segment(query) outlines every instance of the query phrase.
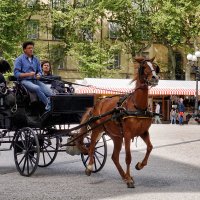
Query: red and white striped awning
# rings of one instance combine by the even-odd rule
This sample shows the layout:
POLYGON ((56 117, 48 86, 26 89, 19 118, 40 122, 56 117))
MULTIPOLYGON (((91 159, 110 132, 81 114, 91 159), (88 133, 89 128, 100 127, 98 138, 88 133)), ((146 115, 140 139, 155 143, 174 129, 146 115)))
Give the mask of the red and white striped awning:
POLYGON ((75 88, 75 93, 83 94, 87 94, 85 93, 90 94, 123 94, 128 93, 132 91, 131 89, 123 88, 118 88, 102 87, 98 88, 100 87, 89 86, 91 87, 80 87, 76 89, 75 88))
MULTIPOLYGON (((134 83, 131 83, 131 79, 90 79, 88 78, 81 81, 77 81, 77 83, 81 83, 82 84, 87 85, 87 87, 81 86, 76 87, 75 89, 75 93, 84 94, 124 94, 129 93, 134 90, 134 83)), ((157 86, 155 87, 150 88, 149 93, 151 95, 195 95, 196 93, 196 82, 194 81, 187 81, 167 80, 160 80, 157 86)), ((200 84, 199 83, 199 88, 200 88, 200 84)))

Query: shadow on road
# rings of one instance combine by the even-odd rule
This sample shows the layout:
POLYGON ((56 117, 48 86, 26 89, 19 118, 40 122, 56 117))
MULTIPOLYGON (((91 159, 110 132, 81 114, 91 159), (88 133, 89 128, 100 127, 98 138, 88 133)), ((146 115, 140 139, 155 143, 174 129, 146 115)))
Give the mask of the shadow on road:
MULTIPOLYGON (((27 190, 22 192, 28 193, 31 189, 35 191, 34 195, 39 195, 43 190, 45 185, 45 190, 48 196, 60 199, 63 198, 68 199, 67 196, 73 196, 73 199, 102 199, 120 197, 142 193, 180 193, 184 192, 199 193, 200 189, 200 162, 199 155, 196 156, 196 165, 189 164, 192 158, 188 157, 188 163, 177 161, 173 154, 173 151, 179 152, 180 148, 180 156, 182 153, 182 147, 184 150, 185 145, 194 143, 198 146, 200 140, 190 140, 182 142, 174 143, 154 147, 154 150, 157 155, 152 154, 147 167, 140 171, 135 171, 134 165, 144 157, 144 153, 143 149, 132 152, 132 171, 134 176, 136 189, 128 189, 121 179, 113 163, 110 158, 110 151, 109 153, 107 161, 102 171, 96 174, 92 174, 89 178, 84 173, 84 167, 80 160, 77 156, 71 161, 60 159, 47 168, 38 168, 36 173, 30 178, 21 177, 18 173, 12 173, 16 171, 13 160, 13 166, 0 166, 0 185, 4 184, 6 180, 6 187, 1 187, 0 191, 2 194, 3 188, 10 194, 16 190, 18 190, 25 184, 27 190), (9 186, 11 180, 20 185, 20 188, 16 185, 12 190, 9 186), (163 152, 168 155, 171 154, 172 159, 169 159, 162 156, 163 152)), ((124 163, 125 155, 123 151, 120 156, 122 163, 124 163)), ((20 195, 19 190, 16 194, 20 195)), ((66 157, 70 157, 67 154, 66 157)))

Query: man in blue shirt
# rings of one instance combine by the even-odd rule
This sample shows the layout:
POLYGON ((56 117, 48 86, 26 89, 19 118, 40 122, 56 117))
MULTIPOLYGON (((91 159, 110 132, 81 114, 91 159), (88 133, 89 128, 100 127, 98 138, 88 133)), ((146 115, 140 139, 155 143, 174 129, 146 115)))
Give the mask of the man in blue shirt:
POLYGON ((46 110, 50 110, 50 102, 49 97, 53 95, 52 90, 39 80, 42 75, 42 70, 38 58, 33 55, 34 45, 34 43, 30 41, 31 42, 24 42, 22 47, 23 47, 24 54, 23 54, 16 59, 14 65, 14 75, 17 79, 21 81, 22 85, 24 85, 28 90, 28 91, 36 93, 39 99, 40 100, 44 103, 45 107, 46 110))

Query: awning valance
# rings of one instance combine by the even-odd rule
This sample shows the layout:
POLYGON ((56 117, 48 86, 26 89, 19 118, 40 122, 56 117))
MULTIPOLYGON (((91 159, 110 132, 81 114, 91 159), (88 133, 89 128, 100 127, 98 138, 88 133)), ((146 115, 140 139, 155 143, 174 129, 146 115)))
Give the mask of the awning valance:
MULTIPOLYGON (((90 79, 89 78, 76 82, 89 86, 87 87, 79 86, 75 88, 75 92, 81 94, 112 94, 124 94, 129 93, 134 90, 135 84, 131 83, 131 79, 90 79)), ((196 82, 194 81, 188 81, 168 80, 160 80, 157 86, 155 87, 150 88, 149 93, 151 95, 195 95, 196 93, 196 82)), ((199 89, 199 93, 200 95, 200 91, 199 89)), ((200 89, 200 84, 199 87, 200 89)))

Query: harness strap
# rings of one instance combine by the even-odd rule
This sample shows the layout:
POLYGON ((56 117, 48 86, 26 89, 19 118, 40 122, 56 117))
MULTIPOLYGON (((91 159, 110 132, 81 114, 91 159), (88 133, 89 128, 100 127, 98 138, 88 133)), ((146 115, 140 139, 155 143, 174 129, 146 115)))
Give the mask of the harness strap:
POLYGON ((124 96, 120 97, 119 101, 117 103, 117 107, 118 107, 122 106, 125 101, 131 94, 131 93, 124 96))
POLYGON ((143 116, 145 117, 135 116, 127 116, 122 118, 124 119, 122 120, 129 118, 137 118, 142 119, 153 118, 151 117, 147 117, 143 116))

